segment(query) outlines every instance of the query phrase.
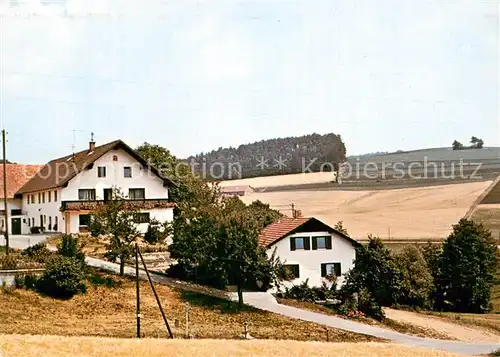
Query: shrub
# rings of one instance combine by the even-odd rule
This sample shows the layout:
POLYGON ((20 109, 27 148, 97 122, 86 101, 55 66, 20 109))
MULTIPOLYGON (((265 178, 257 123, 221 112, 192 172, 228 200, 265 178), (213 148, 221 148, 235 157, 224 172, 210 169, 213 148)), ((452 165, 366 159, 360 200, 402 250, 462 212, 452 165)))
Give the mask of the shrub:
POLYGON ((321 287, 308 287, 308 279, 307 279, 299 285, 295 285, 290 288, 286 288, 285 292, 283 296, 288 299, 292 299, 314 303, 316 301, 330 299, 335 297, 335 290, 328 287, 325 282, 321 287))
POLYGON ((41 242, 29 247, 28 247, 21 252, 21 255, 27 257, 32 260, 40 263, 44 263, 51 257, 52 253, 47 248, 45 243, 41 242))
POLYGON ((44 294, 57 298, 69 298, 79 293, 84 293, 86 290, 85 275, 82 269, 81 261, 74 257, 57 256, 49 262, 48 262, 44 273, 37 283, 37 289, 44 294))
POLYGON ((57 252, 58 254, 67 257, 71 257, 76 259, 81 262, 82 265, 85 264, 85 256, 82 250, 83 249, 83 245, 79 243, 79 239, 70 235, 63 235, 61 242, 57 246, 58 251, 57 252))
POLYGON ((152 244, 163 243, 169 235, 169 229, 166 223, 162 223, 155 219, 151 219, 146 232, 144 235, 144 239, 148 244, 152 244))
POLYGON ((11 255, 6 255, 0 256, 0 267, 7 270, 9 269, 13 269, 17 268, 18 264, 17 259, 13 254, 9 254, 11 255))
POLYGON ((40 227, 38 227, 34 226, 36 227, 31 227, 30 230, 31 233, 34 234, 39 234, 41 231, 40 227))
POLYGON ((39 278, 38 276, 33 274, 28 273, 26 274, 16 274, 15 279, 15 286, 16 288, 35 289, 39 278))
POLYGON ((366 315, 371 317, 381 322, 385 317, 385 315, 382 308, 377 302, 367 289, 362 289, 358 296, 358 310, 362 312, 366 315))

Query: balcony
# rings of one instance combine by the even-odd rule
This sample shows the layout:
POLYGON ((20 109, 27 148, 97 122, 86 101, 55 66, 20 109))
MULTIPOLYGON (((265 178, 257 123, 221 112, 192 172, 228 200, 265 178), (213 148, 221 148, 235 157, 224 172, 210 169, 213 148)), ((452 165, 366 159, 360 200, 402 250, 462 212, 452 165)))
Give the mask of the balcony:
MULTIPOLYGON (((167 199, 139 199, 137 200, 123 200, 123 209, 134 209, 143 210, 156 209, 171 208, 175 207, 175 203, 172 202, 167 199)), ((110 201, 98 200, 82 200, 78 201, 62 201, 60 211, 94 211, 105 204, 105 203, 110 201)))

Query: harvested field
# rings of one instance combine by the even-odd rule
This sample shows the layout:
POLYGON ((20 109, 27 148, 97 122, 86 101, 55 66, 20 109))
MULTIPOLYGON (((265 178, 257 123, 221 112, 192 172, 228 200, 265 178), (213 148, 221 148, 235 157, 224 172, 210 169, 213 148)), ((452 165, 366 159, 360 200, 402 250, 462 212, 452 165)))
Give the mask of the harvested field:
POLYGON ((297 356, 320 357, 334 356, 353 357, 365 356, 378 357, 402 357, 409 356, 432 357, 451 357, 460 355, 444 352, 408 347, 396 344, 372 343, 333 343, 282 341, 273 341, 255 340, 249 341, 193 340, 123 339, 84 337, 37 336, 20 335, 0 335, 0 352, 9 357, 24 356, 54 357, 63 356, 113 356, 122 357, 157 356, 198 357, 255 356, 264 357, 268 356, 279 357, 297 356))
MULTIPOLYGON (((83 295, 78 295, 68 300, 57 300, 34 292, 20 289, 0 291, 0 306, 2 306, 2 317, 0 321, 0 333, 78 336, 91 336, 133 338, 136 333, 136 312, 135 281, 106 274, 100 274, 91 279, 97 286, 89 285, 87 293, 83 295)), ((326 341, 326 330, 324 326, 294 319, 244 306, 240 309, 236 303, 196 293, 178 291, 166 286, 157 285, 156 288, 175 337, 183 337, 185 333, 185 303, 190 302, 190 335, 196 338, 208 338, 231 339, 242 336, 244 323, 247 320, 251 336, 262 339, 282 339, 316 341, 326 341), (179 323, 177 328, 175 322, 176 318, 179 323)), ((141 281, 141 332, 147 337, 157 337, 166 338, 168 335, 148 282, 141 281)), ((380 341, 380 339, 340 330, 329 329, 329 342, 357 342, 380 341)))
POLYGON ((241 197, 245 203, 249 203, 258 199, 278 209, 284 209, 292 203, 300 210, 304 216, 314 216, 328 224, 333 225, 338 221, 342 220, 350 235, 357 239, 364 239, 369 233, 387 239, 396 239, 423 240, 435 238, 444 238, 450 233, 452 225, 462 218, 479 195, 490 185, 491 181, 480 182, 413 188, 389 190, 355 191, 297 191, 275 192, 260 192, 241 197))

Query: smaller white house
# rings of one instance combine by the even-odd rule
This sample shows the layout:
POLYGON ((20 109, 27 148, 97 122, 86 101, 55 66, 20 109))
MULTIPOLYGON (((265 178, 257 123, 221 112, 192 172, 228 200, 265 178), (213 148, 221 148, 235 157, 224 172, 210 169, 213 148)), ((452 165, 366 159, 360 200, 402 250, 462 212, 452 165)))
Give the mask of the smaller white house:
POLYGON ((308 286, 321 286, 323 282, 329 283, 328 278, 334 274, 337 278, 337 286, 341 286, 344 281, 344 276, 354 265, 356 247, 360 245, 358 242, 315 218, 300 217, 294 218, 284 217, 264 228, 259 235, 259 245, 267 249, 269 257, 276 249, 276 254, 295 278, 282 284, 287 287, 298 285, 308 279, 308 286))

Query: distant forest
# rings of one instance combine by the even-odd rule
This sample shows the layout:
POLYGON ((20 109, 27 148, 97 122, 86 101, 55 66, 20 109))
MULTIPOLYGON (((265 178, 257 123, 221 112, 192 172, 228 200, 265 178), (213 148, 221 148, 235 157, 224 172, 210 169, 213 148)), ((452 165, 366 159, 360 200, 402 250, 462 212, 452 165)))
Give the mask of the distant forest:
POLYGON ((195 171, 208 179, 221 180, 275 175, 306 172, 313 172, 338 170, 339 164, 346 160, 346 147, 339 135, 331 133, 326 135, 314 134, 297 137, 291 137, 265 140, 236 147, 222 148, 206 153, 202 153, 185 159, 194 165, 195 171))

